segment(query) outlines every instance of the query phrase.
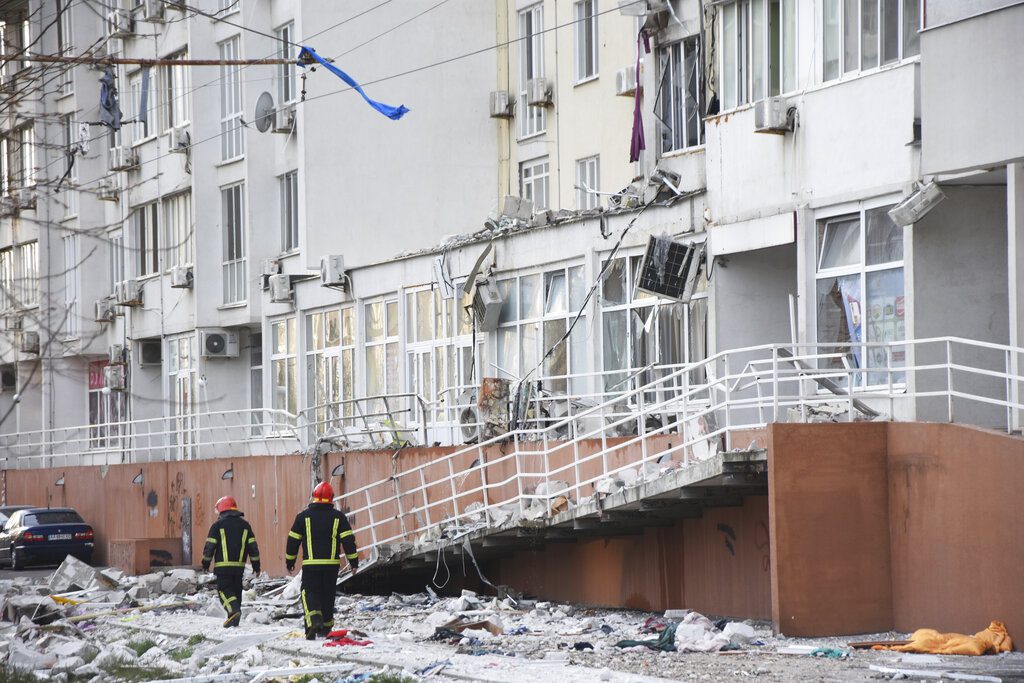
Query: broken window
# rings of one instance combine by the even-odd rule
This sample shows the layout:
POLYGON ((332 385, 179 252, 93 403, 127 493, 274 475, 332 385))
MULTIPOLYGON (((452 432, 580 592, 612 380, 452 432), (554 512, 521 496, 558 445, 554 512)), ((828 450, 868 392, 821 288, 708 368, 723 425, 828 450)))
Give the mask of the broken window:
POLYGON ((88 400, 90 448, 102 448, 115 445, 115 440, 122 434, 122 425, 116 424, 126 420, 126 392, 114 391, 105 391, 105 369, 109 364, 107 360, 89 362, 88 369, 88 400))
POLYGON ((655 107, 661 133, 661 153, 666 153, 703 144, 703 82, 699 38, 695 36, 665 47, 659 51, 660 82, 655 107))
POLYGON ((549 171, 549 164, 546 157, 542 159, 520 163, 521 197, 532 201, 535 211, 549 208, 549 193, 548 189, 549 171))
MULTIPOLYGON (((605 373, 604 390, 611 392, 623 392, 648 383, 673 372, 676 368, 669 367, 702 360, 706 357, 706 280, 702 273, 689 304, 661 298, 637 289, 642 256, 619 257, 607 265, 601 291, 603 369, 605 373)), ((691 381, 703 382, 703 371, 691 376, 691 381)))
POLYGON ((824 367, 843 368, 844 362, 853 368, 876 368, 880 371, 855 374, 855 383, 873 385, 905 382, 905 373, 900 370, 905 364, 905 346, 892 344, 905 339, 903 248, 903 230, 888 217, 889 205, 865 209, 853 214, 820 220, 817 229, 816 325, 818 342, 824 345, 819 351, 840 355, 820 364, 824 367))
POLYGON ((342 402, 354 397, 354 357, 355 349, 353 307, 313 312, 306 316, 306 382, 308 407, 312 408, 317 427, 316 432, 323 433, 338 424, 337 419, 353 415, 353 406, 342 402))
POLYGON ((921 20, 921 0, 825 0, 823 10, 823 81, 838 79, 842 74, 872 69, 918 55, 920 50, 919 35, 921 20))
MULTIPOLYGON (((398 304, 397 299, 384 299, 364 304, 364 327, 365 369, 366 375, 365 384, 366 396, 380 396, 400 393, 399 364, 399 333, 398 304)), ((384 412, 385 406, 381 399, 369 403, 368 409, 373 412, 384 412)), ((392 404, 390 408, 398 408, 392 404)))
POLYGON ((576 160, 576 208, 580 211, 600 207, 600 197, 598 193, 600 188, 599 165, 599 156, 595 156, 576 160))
POLYGON ((504 375, 516 381, 536 369, 533 377, 545 378, 544 389, 558 393, 581 393, 584 389, 581 378, 569 376, 586 372, 586 316, 582 315, 567 340, 563 341, 572 321, 581 310, 586 294, 582 264, 510 278, 499 283, 500 290, 507 297, 499 320, 498 341, 498 367, 504 375), (553 346, 554 351, 544 357, 553 346))
MULTIPOLYGON (((418 402, 411 406, 417 418, 431 421, 452 422, 459 418, 454 408, 461 393, 475 385, 475 375, 479 375, 474 364, 472 345, 473 341, 471 312, 472 298, 468 292, 460 298, 444 298, 438 288, 426 288, 406 292, 406 349, 409 389, 437 407, 423 416, 418 402)), ((483 337, 478 340, 477 355, 482 358, 483 337)))
POLYGON ((796 0, 736 0, 724 5, 719 26, 721 34, 722 109, 730 109, 750 102, 793 91, 796 87, 796 0))

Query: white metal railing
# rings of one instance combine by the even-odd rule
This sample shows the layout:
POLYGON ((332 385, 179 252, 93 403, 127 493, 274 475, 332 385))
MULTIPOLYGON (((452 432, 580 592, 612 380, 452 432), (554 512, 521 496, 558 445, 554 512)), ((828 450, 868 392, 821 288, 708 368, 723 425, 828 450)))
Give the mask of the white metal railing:
POLYGON ((362 548, 376 554, 384 546, 423 537, 454 539, 469 529, 498 524, 513 517, 539 518, 576 504, 607 488, 610 479, 647 480, 732 447, 732 438, 740 430, 760 428, 772 422, 817 419, 912 419, 959 422, 1014 431, 1024 413, 1024 349, 951 337, 891 343, 764 345, 722 352, 702 361, 669 369, 650 381, 563 416, 527 419, 512 431, 349 491, 335 498, 349 514, 362 548))
POLYGON ((253 455, 274 455, 303 451, 299 418, 284 411, 268 409, 253 409, 186 414, 166 417, 5 434, 0 434, 0 468, 17 468, 95 465, 253 455))

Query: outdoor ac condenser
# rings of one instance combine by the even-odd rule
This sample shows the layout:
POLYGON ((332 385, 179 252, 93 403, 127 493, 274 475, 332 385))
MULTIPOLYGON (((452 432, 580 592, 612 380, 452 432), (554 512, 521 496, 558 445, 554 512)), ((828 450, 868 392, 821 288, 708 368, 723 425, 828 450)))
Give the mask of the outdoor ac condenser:
POLYGON ((473 297, 473 307, 479 330, 485 332, 491 332, 497 329, 499 317, 502 306, 502 298, 496 285, 489 280, 478 280, 476 286, 473 297))

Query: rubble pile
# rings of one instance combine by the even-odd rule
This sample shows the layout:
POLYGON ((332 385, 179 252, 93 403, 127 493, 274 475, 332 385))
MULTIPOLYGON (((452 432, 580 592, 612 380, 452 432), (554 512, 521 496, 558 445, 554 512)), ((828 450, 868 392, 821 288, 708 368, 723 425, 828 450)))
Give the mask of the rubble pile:
MULTIPOLYGON (((776 636, 764 622, 717 620, 687 609, 657 613, 601 609, 531 599, 508 590, 499 599, 467 590, 445 598, 429 587, 419 594, 382 596, 338 595, 334 630, 326 640, 306 641, 302 635, 299 577, 277 579, 247 575, 240 628, 222 629, 223 612, 210 576, 184 567, 130 578, 115 570, 97 570, 70 559, 49 577, 0 578, 0 680, 104 683, 108 681, 311 681, 331 682, 445 680, 519 681, 523 679, 574 681, 654 681, 695 677, 709 680, 762 675, 768 680, 815 678, 858 680, 908 665, 950 668, 956 656, 931 657, 890 652, 854 651, 840 639, 799 640, 776 636)), ((1024 673, 1024 656, 1006 653, 989 658, 1005 668, 1024 673)), ((899 634, 875 634, 873 640, 890 640, 899 634)))

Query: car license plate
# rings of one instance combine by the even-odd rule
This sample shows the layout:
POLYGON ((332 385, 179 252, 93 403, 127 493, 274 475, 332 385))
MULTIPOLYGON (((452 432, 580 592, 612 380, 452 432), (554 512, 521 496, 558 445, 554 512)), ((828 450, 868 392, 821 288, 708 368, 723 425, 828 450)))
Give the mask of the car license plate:
POLYGON ((72 534, 68 533, 66 534, 52 534, 48 536, 49 540, 53 541, 72 540, 72 534))

